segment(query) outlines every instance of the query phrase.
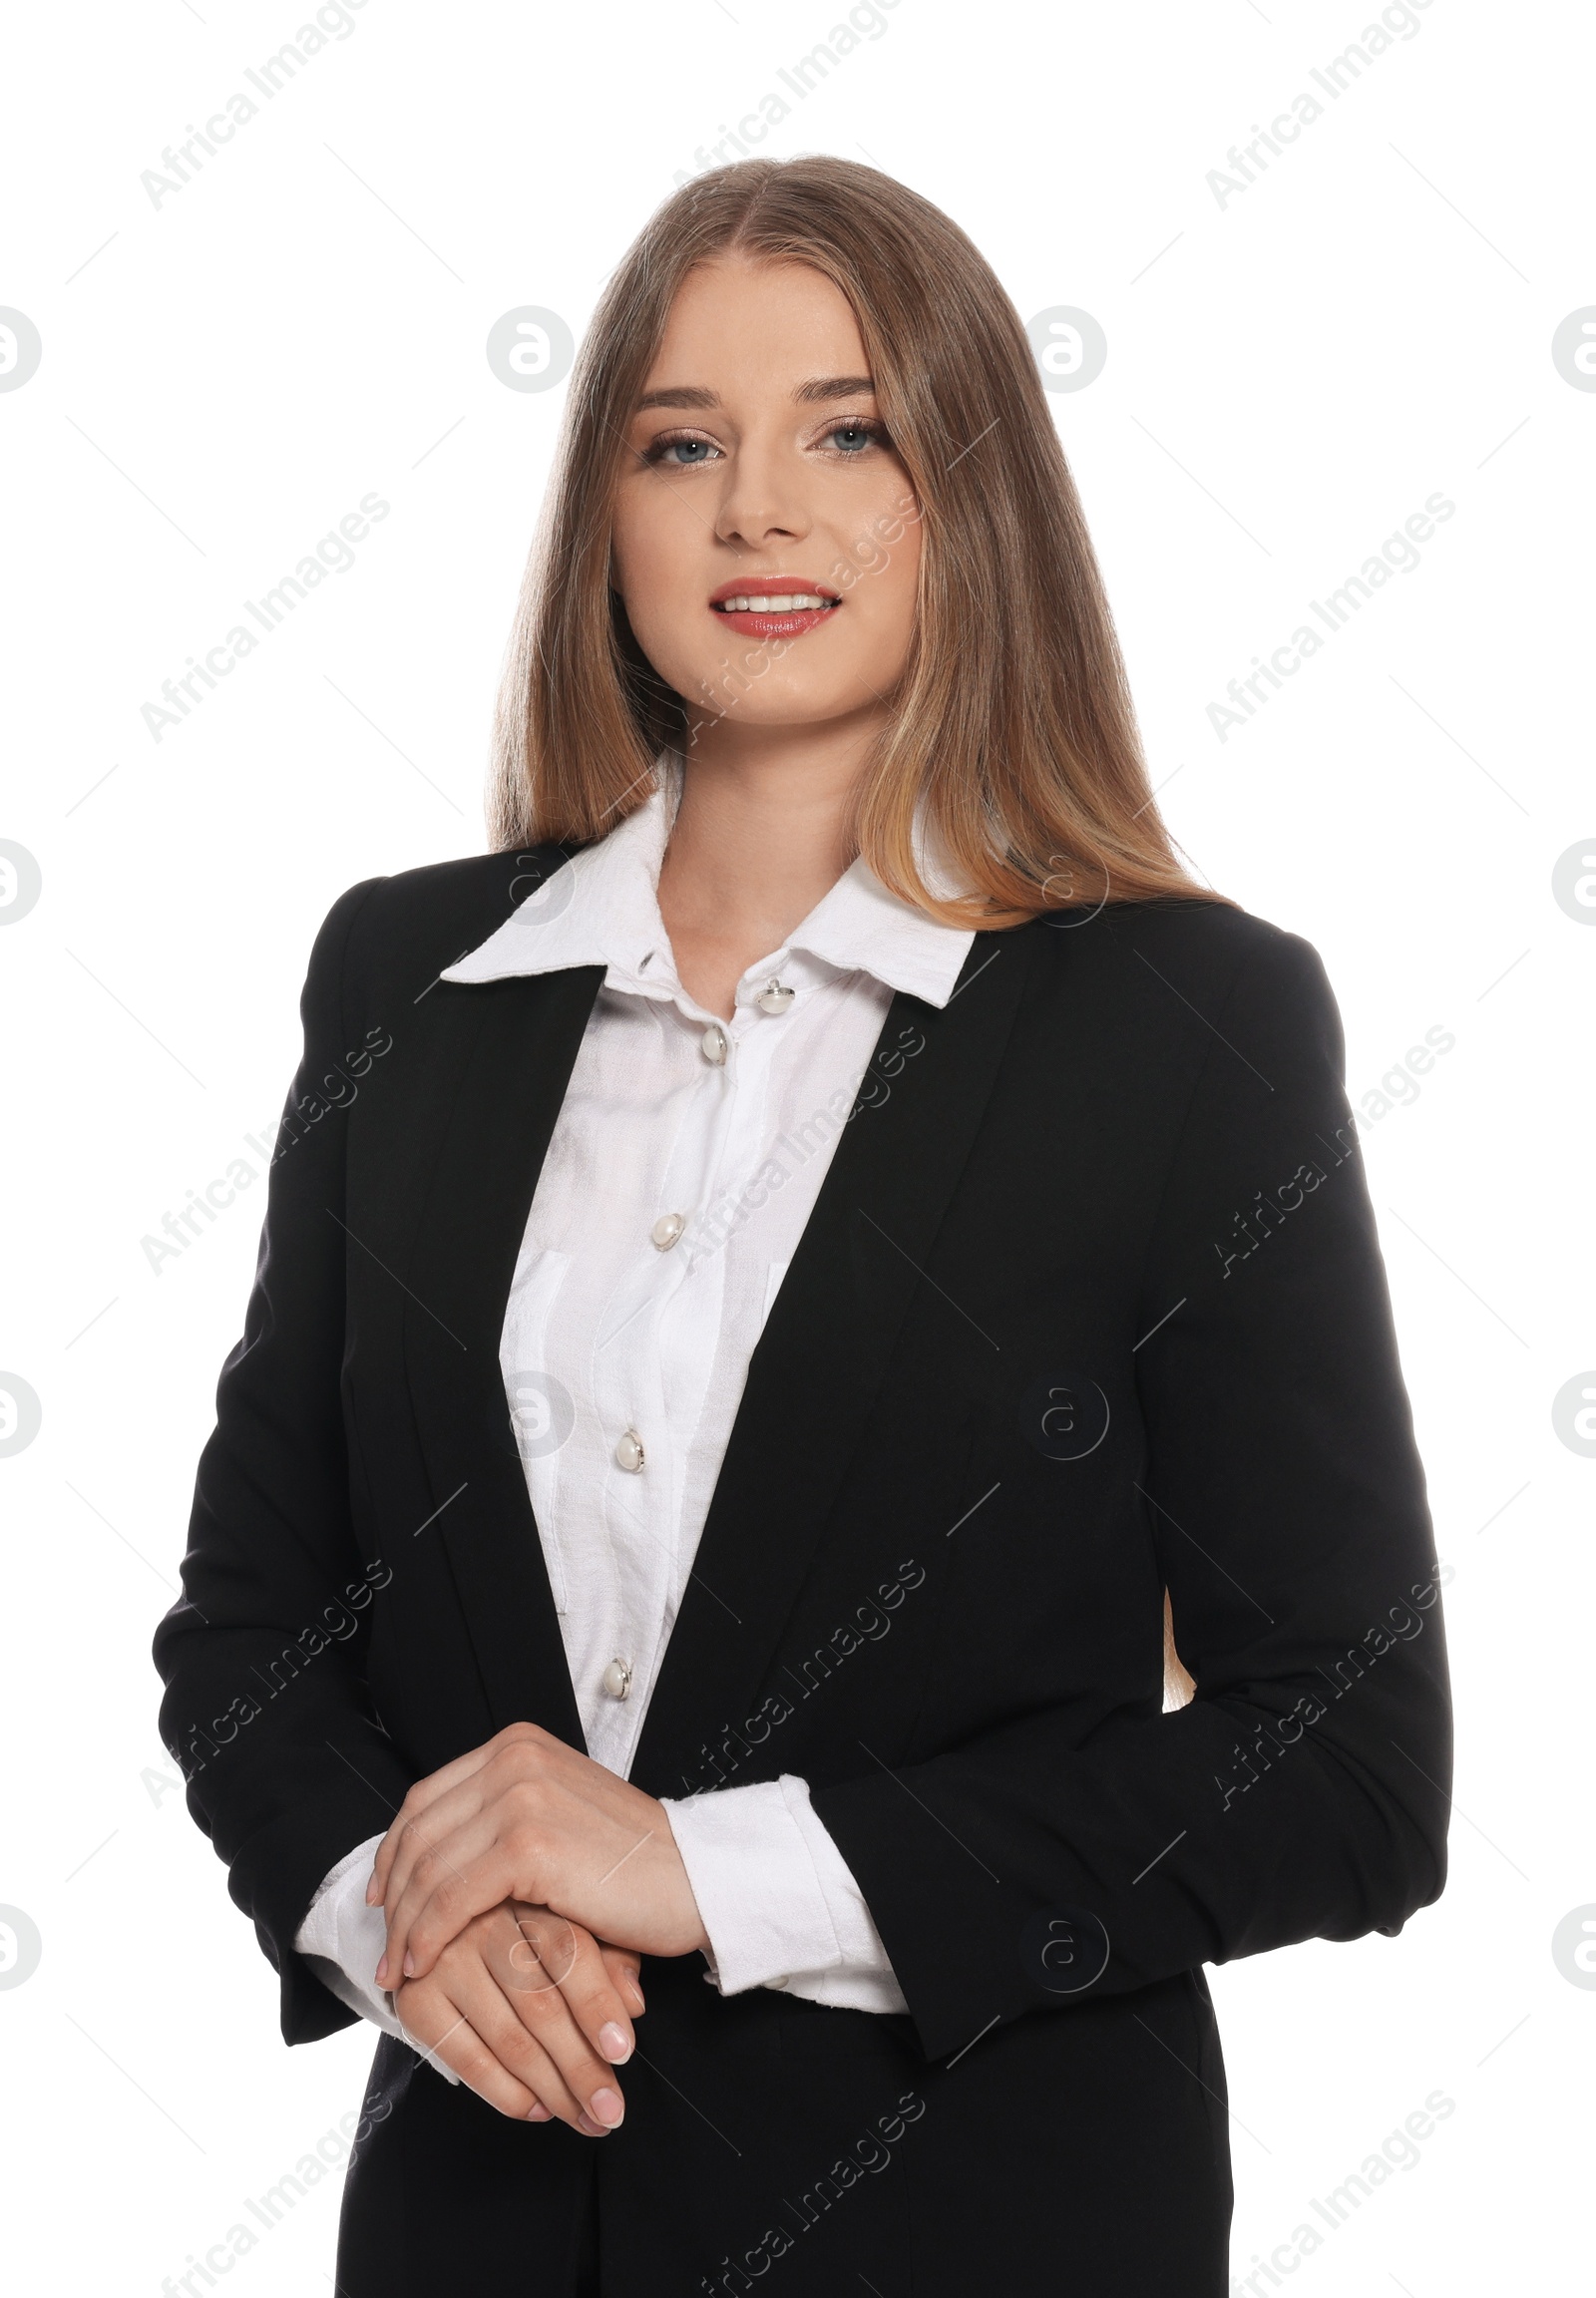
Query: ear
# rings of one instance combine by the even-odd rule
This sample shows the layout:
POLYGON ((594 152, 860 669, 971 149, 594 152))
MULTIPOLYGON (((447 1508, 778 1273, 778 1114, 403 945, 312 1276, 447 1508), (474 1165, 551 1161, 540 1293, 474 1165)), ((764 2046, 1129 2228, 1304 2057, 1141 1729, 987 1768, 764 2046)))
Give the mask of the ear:
POLYGON ((1164 1709, 1166 1713, 1187 1705, 1193 1697, 1196 1689, 1195 1680, 1186 1670, 1180 1660, 1175 1647, 1170 1595, 1167 1587, 1164 1593, 1164 1709))

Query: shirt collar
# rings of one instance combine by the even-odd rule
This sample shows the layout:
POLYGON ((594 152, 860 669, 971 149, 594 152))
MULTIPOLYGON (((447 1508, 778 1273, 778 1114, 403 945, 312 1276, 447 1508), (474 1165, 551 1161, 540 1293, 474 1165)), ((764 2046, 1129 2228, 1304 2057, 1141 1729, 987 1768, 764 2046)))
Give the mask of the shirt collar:
MULTIPOLYGON (((658 876, 680 789, 680 758, 665 750, 655 762, 654 787, 643 804, 601 840, 578 852, 481 945, 442 971, 443 980, 473 983, 598 963, 605 966, 605 986, 650 996, 673 996, 677 986, 657 898, 658 876)), ((772 968, 795 952, 843 972, 859 970, 938 1007, 948 1004, 975 932, 947 926, 889 893, 861 856, 840 878, 770 958, 772 968)), ((929 882, 939 894, 959 891, 957 881, 933 857, 923 823, 916 820, 916 853, 929 882)))

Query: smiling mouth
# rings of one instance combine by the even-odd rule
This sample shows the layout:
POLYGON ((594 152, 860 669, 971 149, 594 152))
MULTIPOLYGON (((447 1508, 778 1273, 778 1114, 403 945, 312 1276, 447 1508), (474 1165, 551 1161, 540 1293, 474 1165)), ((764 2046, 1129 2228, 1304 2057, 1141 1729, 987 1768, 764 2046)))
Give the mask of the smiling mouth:
POLYGON ((835 616, 844 601, 830 585, 805 583, 800 577, 774 574, 730 579, 713 593, 707 603, 719 618, 737 623, 741 633, 757 642, 796 640, 835 616))
POLYGON ((804 612, 823 613, 833 611, 843 603, 839 596, 798 588, 772 594, 753 592, 710 600, 713 610, 724 615, 786 615, 804 612))

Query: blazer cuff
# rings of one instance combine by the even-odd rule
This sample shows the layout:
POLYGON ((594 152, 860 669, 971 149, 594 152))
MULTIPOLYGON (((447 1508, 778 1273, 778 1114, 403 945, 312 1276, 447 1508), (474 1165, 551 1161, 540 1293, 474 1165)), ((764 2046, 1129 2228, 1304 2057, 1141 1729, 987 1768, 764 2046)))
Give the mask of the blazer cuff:
POLYGON ((811 1807, 808 1783, 793 1776, 662 1802, 710 1942, 707 1958, 713 1983, 727 1996, 759 1986, 787 1987, 812 1999, 877 2011, 905 2009, 888 1957, 854 1877, 836 1844, 811 1807))
POLYGON ((458 2085, 460 2078, 407 2035, 396 2015, 392 1992, 378 1987, 374 1974, 386 1943, 386 1922, 382 1904, 368 1905, 364 1894, 383 1835, 377 1832, 350 1852, 325 1875, 293 1940, 294 1951, 306 1958, 327 1990, 363 2018, 417 2050, 449 2083, 458 2085))

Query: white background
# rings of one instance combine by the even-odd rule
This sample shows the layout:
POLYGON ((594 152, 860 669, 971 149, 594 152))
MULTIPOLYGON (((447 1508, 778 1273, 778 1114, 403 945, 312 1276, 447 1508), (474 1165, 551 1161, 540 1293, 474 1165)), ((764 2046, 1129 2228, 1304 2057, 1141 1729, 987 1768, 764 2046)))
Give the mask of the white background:
POLYGON ((274 1985, 157 1738, 149 1634, 171 1596, 217 1368, 240 1329, 261 1203, 246 1193, 158 1275, 141 1241, 273 1126, 297 1052, 296 996, 316 924, 352 881, 478 850, 490 699, 564 394, 509 391, 484 358, 489 326, 514 305, 550 306, 580 334, 607 269, 700 146, 777 90, 793 107, 762 149, 865 156, 950 210, 995 264, 1023 316, 1077 305, 1107 333, 1104 372, 1052 403, 1103 561, 1168 821, 1202 874, 1321 950, 1342 1004, 1355 1106, 1437 1024, 1456 1044, 1364 1138, 1441 1552, 1459 1724, 1452 1881, 1398 1939, 1301 1947, 1214 1974, 1233 2091, 1237 2269, 1247 2274, 1436 2090, 1456 2110, 1287 2281, 1323 2298, 1563 2288, 1584 2266, 1593 1993, 1553 1963, 1554 1927, 1596 1897, 1587 1762, 1593 1462, 1557 1438, 1552 1397, 1593 1362, 1589 928, 1553 900, 1554 863, 1596 830, 1582 661, 1595 398, 1553 366, 1553 330, 1596 297, 1589 228, 1590 18, 1574 7, 1433 0, 1337 102, 1310 79, 1372 20, 1356 0, 1221 0, 1037 12, 905 0, 801 103, 778 79, 842 18, 827 0, 549 10, 373 0, 189 185, 154 205, 140 178, 304 22, 289 0, 101 1, 12 19, 0 297, 40 329, 43 363, 0 407, 7 502, 0 612, 11 648, 0 831, 38 859, 43 897, 0 936, 9 1113, 0 1363, 42 1398, 41 1434, 0 1466, 7 1612, 2 1901, 39 1926, 39 1969, 0 1994, 7 2258, 16 2288, 151 2294, 241 2221, 260 2236, 224 2279, 248 2298, 330 2288, 337 2172, 268 2234, 244 2210, 358 2104, 370 2047, 359 2029, 290 2055, 277 2039, 274 1985), (338 574, 158 744, 140 711, 372 490, 392 509, 338 574), (1456 512, 1319 656, 1222 743, 1206 711, 1437 490, 1456 512), (1205 178, 1305 90, 1326 113, 1223 206, 1205 178))

